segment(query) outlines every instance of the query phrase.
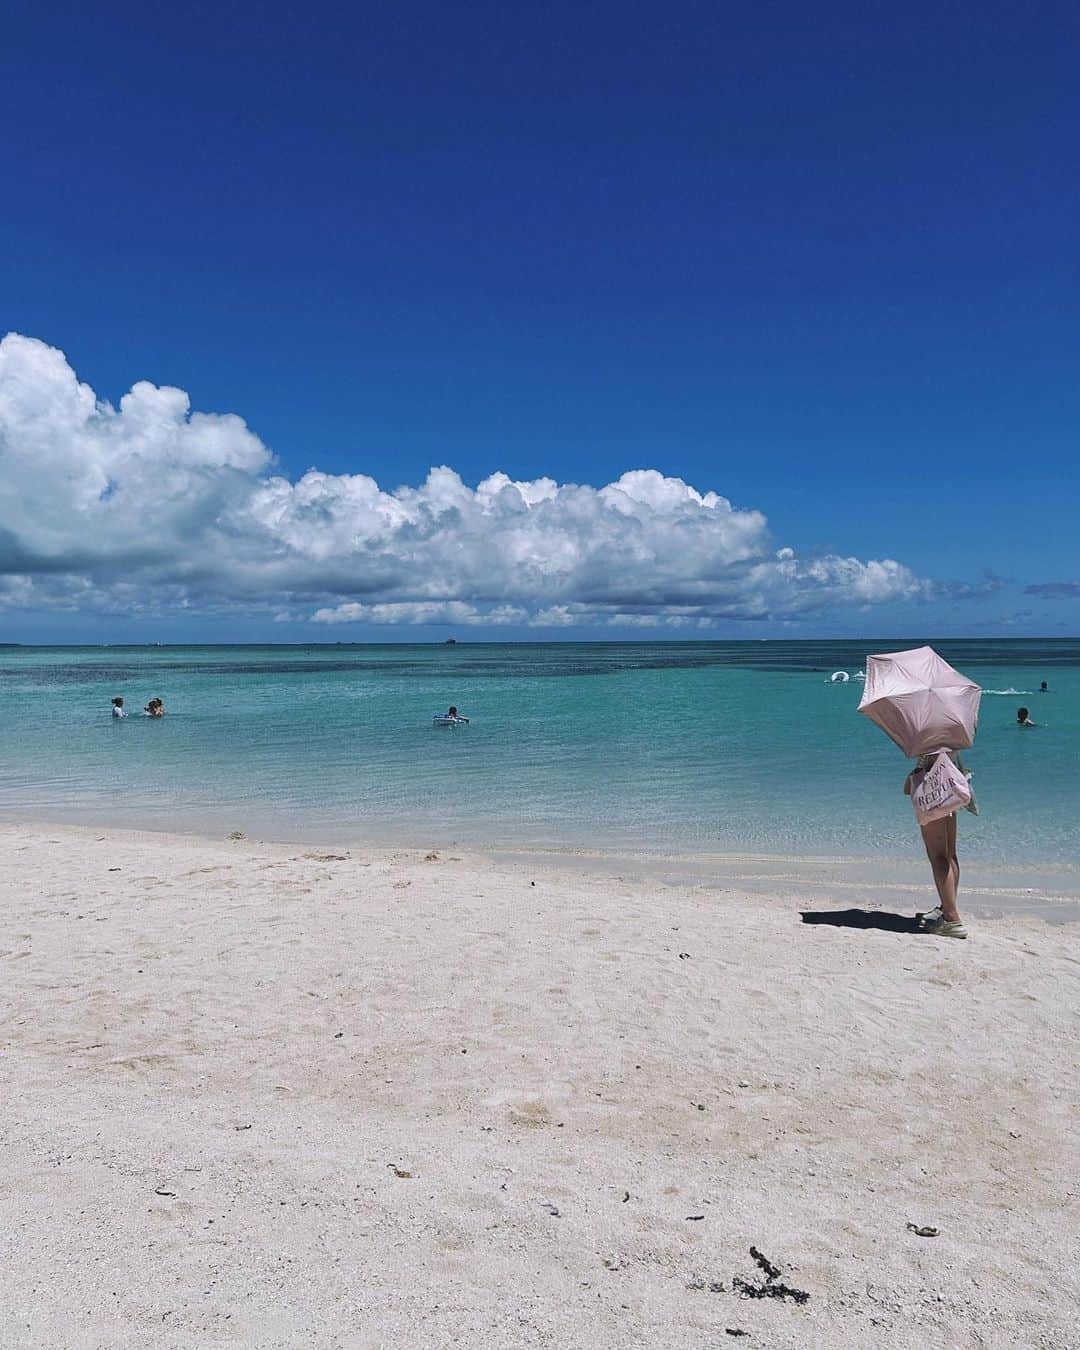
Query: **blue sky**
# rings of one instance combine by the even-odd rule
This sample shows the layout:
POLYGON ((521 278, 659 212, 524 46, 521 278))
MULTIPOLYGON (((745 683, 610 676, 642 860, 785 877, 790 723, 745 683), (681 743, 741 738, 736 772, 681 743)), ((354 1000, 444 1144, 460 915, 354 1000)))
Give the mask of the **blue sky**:
MULTIPOLYGON (((293 481, 307 470, 372 476, 385 491, 422 484, 431 466, 449 465, 472 487, 493 473, 602 487, 630 470, 653 469, 767 516, 771 542, 810 558, 893 559, 939 586, 861 606, 839 601, 761 614, 712 597, 707 637, 762 632, 1079 632, 1077 518, 1078 84, 1079 11, 1072 5, 621 5, 137 6, 8 6, 0 78, 6 207, 0 216, 0 333, 12 330, 62 350, 78 377, 114 406, 138 380, 185 389, 196 411, 240 414, 293 481)), ((225 586, 180 594, 174 572, 144 575, 162 610, 128 607, 98 560, 78 601, 33 588, 0 612, 0 636, 115 640, 153 628, 169 637, 406 637, 360 619, 313 632, 318 587, 332 608, 354 601, 348 585, 289 581, 264 612, 225 586)), ((618 606, 597 609, 570 587, 560 598, 583 605, 580 624, 561 636, 621 635, 618 606)), ((413 604, 429 593, 411 577, 362 601, 413 604)), ((30 564, 56 577, 55 539, 30 564)), ((547 635, 507 621, 498 636, 547 635)))

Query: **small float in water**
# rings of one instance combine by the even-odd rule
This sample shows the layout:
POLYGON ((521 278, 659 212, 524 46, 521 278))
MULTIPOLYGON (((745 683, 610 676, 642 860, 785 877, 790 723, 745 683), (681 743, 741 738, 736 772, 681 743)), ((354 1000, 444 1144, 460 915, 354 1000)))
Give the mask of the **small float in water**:
POLYGON ((848 683, 851 677, 847 671, 843 670, 837 670, 829 678, 829 683, 848 683))

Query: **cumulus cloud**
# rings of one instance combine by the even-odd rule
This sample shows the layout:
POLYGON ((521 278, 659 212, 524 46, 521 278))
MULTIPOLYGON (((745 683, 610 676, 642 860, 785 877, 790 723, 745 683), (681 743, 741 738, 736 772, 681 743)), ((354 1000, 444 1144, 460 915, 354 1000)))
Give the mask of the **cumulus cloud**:
POLYGON ((831 556, 803 559, 790 547, 775 548, 764 515, 650 469, 632 469, 604 487, 511 479, 497 472, 471 488, 451 467, 434 467, 421 485, 385 490, 370 476, 309 471, 294 481, 276 471, 273 456, 239 416, 192 412, 184 391, 139 381, 115 408, 78 380, 62 353, 37 340, 10 333, 0 344, 0 606, 86 608, 137 613, 149 609, 264 610, 282 622, 301 616, 320 624, 675 627, 708 628, 725 619, 781 618, 830 608, 926 598, 932 586, 897 561, 831 556))

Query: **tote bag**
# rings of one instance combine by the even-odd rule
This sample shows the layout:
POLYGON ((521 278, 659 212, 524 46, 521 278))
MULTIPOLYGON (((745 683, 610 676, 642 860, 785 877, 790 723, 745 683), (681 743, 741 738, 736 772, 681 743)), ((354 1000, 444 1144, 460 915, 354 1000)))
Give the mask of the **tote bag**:
POLYGON ((941 751, 923 775, 912 784, 912 803, 918 823, 922 825, 935 821, 966 807, 971 800, 971 788, 966 776, 956 765, 946 751, 941 751))

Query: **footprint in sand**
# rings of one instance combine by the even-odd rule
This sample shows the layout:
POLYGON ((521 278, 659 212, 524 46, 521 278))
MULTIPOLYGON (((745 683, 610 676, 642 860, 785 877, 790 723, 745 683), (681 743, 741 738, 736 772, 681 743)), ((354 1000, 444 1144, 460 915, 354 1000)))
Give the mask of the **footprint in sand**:
POLYGON ((171 1063, 172 1056, 156 1054, 144 1054, 113 1058, 109 1062, 114 1065, 132 1070, 152 1069, 161 1067, 171 1063))
POLYGON ((511 1123, 521 1126, 533 1128, 540 1128, 550 1126, 553 1118, 550 1111, 540 1101, 530 1101, 510 1109, 509 1116, 511 1123))

